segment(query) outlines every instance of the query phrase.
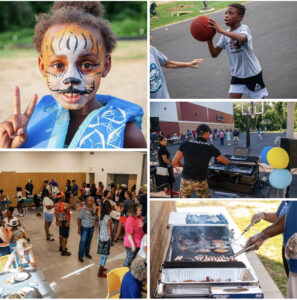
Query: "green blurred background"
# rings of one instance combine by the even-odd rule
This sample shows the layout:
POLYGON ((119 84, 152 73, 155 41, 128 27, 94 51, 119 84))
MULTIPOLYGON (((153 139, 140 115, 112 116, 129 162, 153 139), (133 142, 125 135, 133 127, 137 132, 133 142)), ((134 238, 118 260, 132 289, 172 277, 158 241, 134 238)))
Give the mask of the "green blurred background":
MULTIPOLYGON (((34 33, 35 19, 35 14, 49 12, 53 2, 25 2, 11 1, 9 2, 0 2, 0 49, 25 48, 32 48, 32 37, 34 33)), ((102 3, 105 9, 105 13, 104 17, 110 21, 113 30, 119 39, 124 38, 146 37, 147 29, 147 6, 146 2, 130 1, 131 2, 121 1, 111 1, 102 3)))

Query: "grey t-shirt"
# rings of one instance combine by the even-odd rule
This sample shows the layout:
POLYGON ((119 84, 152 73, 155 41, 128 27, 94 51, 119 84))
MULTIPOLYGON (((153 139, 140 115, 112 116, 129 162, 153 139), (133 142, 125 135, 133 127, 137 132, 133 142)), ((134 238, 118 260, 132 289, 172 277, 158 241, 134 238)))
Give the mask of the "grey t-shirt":
POLYGON ((163 75, 161 66, 167 65, 166 64, 168 60, 167 57, 153 46, 150 46, 150 98, 153 99, 166 99, 170 98, 169 95, 166 84, 166 82, 163 75))
POLYGON ((231 69, 231 75, 240 78, 246 78, 254 76, 261 72, 261 67, 257 58, 254 53, 253 48, 252 37, 249 29, 247 25, 242 24, 240 27, 233 31, 235 33, 239 33, 247 35, 247 40, 244 42, 239 42, 228 37, 224 35, 222 35, 217 45, 221 48, 226 50, 227 52, 231 69))

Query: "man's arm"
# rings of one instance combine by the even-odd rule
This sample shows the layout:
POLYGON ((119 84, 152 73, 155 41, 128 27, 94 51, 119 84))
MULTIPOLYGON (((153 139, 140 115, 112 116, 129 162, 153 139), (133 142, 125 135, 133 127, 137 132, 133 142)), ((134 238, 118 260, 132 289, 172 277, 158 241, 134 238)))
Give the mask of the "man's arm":
POLYGON ((270 223, 274 223, 279 217, 276 213, 271 213, 259 212, 252 217, 251 222, 254 223, 259 223, 261 220, 262 219, 270 223))
POLYGON ((162 155, 162 160, 168 165, 173 165, 171 164, 173 163, 168 160, 166 155, 162 155))
POLYGON ((183 156, 183 152, 179 150, 178 150, 175 155, 172 161, 172 166, 175 167, 183 167, 183 164, 179 161, 181 160, 183 156))
POLYGON ((227 158, 222 155, 218 155, 220 156, 216 157, 216 160, 225 165, 229 164, 230 162, 227 158))
POLYGON ((254 247, 249 251, 256 250, 263 244, 266 239, 273 237, 284 232, 285 217, 285 213, 282 217, 278 218, 276 222, 271 225, 258 234, 252 237, 248 240, 246 246, 244 247, 250 247, 248 246, 254 245, 254 247))
POLYGON ((166 65, 165 63, 164 67, 169 68, 188 68, 186 67, 193 68, 200 68, 198 64, 199 63, 203 63, 204 61, 204 59, 194 59, 193 61, 189 62, 179 62, 175 61, 167 60, 166 65))
POLYGON ((77 219, 78 229, 78 234, 81 235, 81 219, 79 218, 77 219))

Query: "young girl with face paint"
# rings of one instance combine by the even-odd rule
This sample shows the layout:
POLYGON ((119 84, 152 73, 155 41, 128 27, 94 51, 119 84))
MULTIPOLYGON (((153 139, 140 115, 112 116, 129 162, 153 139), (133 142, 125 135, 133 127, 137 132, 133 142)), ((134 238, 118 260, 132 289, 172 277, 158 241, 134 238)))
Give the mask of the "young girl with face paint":
POLYGON ((0 124, 0 147, 5 148, 30 147, 44 148, 145 148, 146 144, 140 129, 142 120, 143 112, 142 108, 135 104, 108 95, 96 95, 102 77, 106 77, 111 67, 111 53, 117 43, 108 21, 102 19, 103 9, 99 2, 55 2, 49 14, 42 14, 38 16, 35 30, 34 43, 37 50, 40 54, 38 60, 39 68, 45 79, 51 95, 44 96, 37 104, 37 95, 35 94, 26 111, 22 114, 20 104, 20 89, 15 86, 14 97, 14 114, 0 124))

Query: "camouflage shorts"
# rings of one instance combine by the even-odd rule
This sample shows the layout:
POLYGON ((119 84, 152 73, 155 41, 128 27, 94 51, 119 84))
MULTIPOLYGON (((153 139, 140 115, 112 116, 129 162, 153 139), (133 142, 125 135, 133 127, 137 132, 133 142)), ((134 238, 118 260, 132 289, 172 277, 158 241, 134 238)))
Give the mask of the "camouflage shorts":
POLYGON ((202 198, 210 198, 209 188, 208 187, 208 183, 206 179, 202 181, 194 181, 181 178, 180 191, 180 198, 190 198, 193 191, 194 192, 195 192, 197 197, 202 198))

